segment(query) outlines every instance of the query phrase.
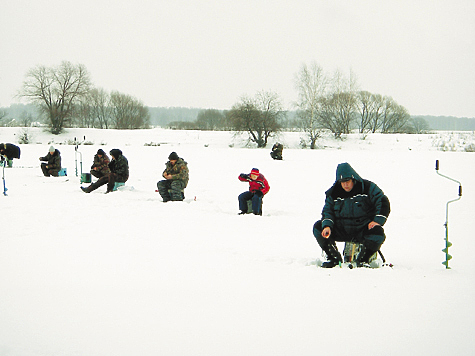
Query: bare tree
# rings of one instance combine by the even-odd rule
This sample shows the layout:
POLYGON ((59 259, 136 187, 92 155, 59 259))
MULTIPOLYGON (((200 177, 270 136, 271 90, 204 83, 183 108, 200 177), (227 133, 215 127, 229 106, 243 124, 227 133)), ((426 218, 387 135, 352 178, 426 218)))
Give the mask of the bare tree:
POLYGON ((80 127, 91 128, 95 127, 95 118, 92 112, 92 106, 90 105, 90 101, 89 94, 82 99, 75 105, 74 121, 76 125, 80 127))
POLYGON ((356 78, 352 70, 348 79, 337 69, 331 81, 332 85, 331 93, 322 100, 322 112, 320 121, 323 128, 328 129, 337 137, 350 132, 352 122, 355 120, 357 107, 357 89, 358 87, 356 78))
POLYGON ((6 117, 7 115, 7 114, 6 110, 0 109, 0 121, 6 117))
POLYGON ((372 99, 373 104, 372 106, 373 112, 371 116, 370 129, 371 132, 374 133, 379 129, 381 128, 383 119, 382 120, 383 114, 385 98, 382 95, 378 94, 372 94, 372 99))
POLYGON ((295 77, 295 86, 298 92, 298 100, 295 104, 297 108, 297 116, 301 127, 307 134, 310 141, 310 148, 314 149, 316 145, 316 142, 321 133, 321 125, 319 121, 322 114, 322 103, 327 87, 327 78, 322 68, 317 63, 313 62, 309 67, 304 63, 295 77))
POLYGON ((116 129, 131 129, 148 128, 150 120, 150 115, 147 108, 139 101, 132 96, 120 93, 115 91, 111 93, 110 98, 111 118, 116 129))
POLYGON ((372 120, 373 108, 372 94, 367 91, 359 91, 357 97, 358 101, 359 121, 358 125, 359 127, 359 133, 363 133, 368 130, 372 120))
POLYGON ((105 129, 109 128, 111 117, 111 110, 109 104, 110 97, 108 93, 103 89, 96 89, 91 90, 89 97, 90 97, 90 104, 92 108, 92 115, 94 116, 97 127, 101 129, 105 129))
POLYGON ((91 86, 89 74, 85 66, 80 64, 74 65, 69 62, 65 61, 56 67, 51 67, 39 66, 29 70, 19 95, 26 98, 32 103, 36 104, 40 109, 48 118, 50 130, 54 134, 59 134, 65 126, 72 118, 74 106, 79 98, 87 94, 91 86))
POLYGON ((196 122, 196 128, 202 130, 211 130, 209 131, 225 129, 224 128, 225 125, 223 113, 218 110, 214 109, 209 109, 205 110, 201 110, 198 114, 196 122))
POLYGON ((405 129, 410 118, 410 116, 406 108, 398 104, 395 100, 390 97, 386 97, 384 102, 382 120, 382 124, 381 133, 391 133, 404 132, 404 128, 405 129))
POLYGON ((409 121, 409 125, 410 124, 412 128, 412 132, 419 134, 426 133, 429 129, 430 131, 430 127, 427 121, 422 117, 411 117, 409 121))
POLYGON ((255 142, 260 149, 267 146, 268 138, 281 129, 280 121, 284 115, 280 98, 276 93, 270 92, 259 92, 255 98, 242 97, 241 102, 234 105, 228 113, 229 119, 231 121, 233 128, 236 132, 248 132, 250 141, 255 142))
POLYGON ((285 118, 285 113, 283 109, 282 101, 277 93, 270 91, 262 91, 256 94, 256 102, 257 108, 260 112, 263 134, 263 141, 259 141, 262 145, 259 147, 266 147, 269 138, 275 133, 281 130, 282 126, 281 125, 282 120, 285 118))
POLYGON ((19 119, 20 125, 24 127, 28 127, 31 126, 31 125, 35 119, 31 113, 25 110, 21 112, 21 114, 19 119))

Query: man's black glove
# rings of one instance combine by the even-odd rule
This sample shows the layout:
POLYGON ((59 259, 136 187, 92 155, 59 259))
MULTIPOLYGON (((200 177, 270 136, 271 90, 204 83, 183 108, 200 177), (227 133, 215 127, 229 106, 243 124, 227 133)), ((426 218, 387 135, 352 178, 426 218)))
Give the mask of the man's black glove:
POLYGON ((240 176, 242 179, 248 179, 249 177, 247 174, 241 173, 240 176))
POLYGON ((264 196, 263 195, 262 191, 258 190, 255 190, 252 192, 260 197, 264 196))

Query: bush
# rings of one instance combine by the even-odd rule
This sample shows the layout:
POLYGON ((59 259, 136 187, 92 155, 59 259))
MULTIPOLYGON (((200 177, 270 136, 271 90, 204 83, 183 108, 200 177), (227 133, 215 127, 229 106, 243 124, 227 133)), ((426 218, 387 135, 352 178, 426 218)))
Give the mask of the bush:
POLYGON ((475 152, 475 144, 472 143, 464 147, 465 152, 475 152))
POLYGON ((18 136, 18 143, 21 144, 30 144, 32 141, 32 134, 28 131, 30 130, 23 128, 25 129, 20 130, 20 132, 18 136))

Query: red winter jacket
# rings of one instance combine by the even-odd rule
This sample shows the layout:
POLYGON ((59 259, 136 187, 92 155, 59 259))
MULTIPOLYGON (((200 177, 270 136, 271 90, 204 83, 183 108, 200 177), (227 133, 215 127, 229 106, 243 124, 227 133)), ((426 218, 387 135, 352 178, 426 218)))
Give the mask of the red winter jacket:
POLYGON ((265 177, 261 174, 260 173, 256 180, 252 180, 249 175, 244 175, 247 177, 246 178, 240 175, 238 178, 241 181, 248 181, 249 183, 249 191, 254 191, 258 190, 262 192, 263 196, 264 195, 269 191, 270 187, 265 177))

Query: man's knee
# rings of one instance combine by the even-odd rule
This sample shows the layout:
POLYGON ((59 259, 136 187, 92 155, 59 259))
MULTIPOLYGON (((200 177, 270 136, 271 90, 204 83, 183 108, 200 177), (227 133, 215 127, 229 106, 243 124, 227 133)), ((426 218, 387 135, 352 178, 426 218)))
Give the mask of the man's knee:
POLYGON ((313 225, 313 233, 316 238, 317 235, 321 235, 322 229, 323 231, 322 225, 322 221, 320 220, 313 225))
POLYGON ((384 242, 386 237, 382 226, 376 225, 378 226, 373 227, 372 229, 368 230, 364 236, 364 244, 371 248, 377 251, 384 242))
POLYGON ((168 181, 164 180, 160 180, 162 181, 157 182, 157 188, 160 190, 168 190, 168 181))
POLYGON ((322 221, 320 220, 316 222, 313 227, 313 234, 317 241, 320 246, 324 246, 327 244, 328 240, 328 239, 323 238, 323 237, 321 234, 323 229, 322 226, 322 221))

